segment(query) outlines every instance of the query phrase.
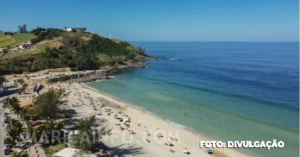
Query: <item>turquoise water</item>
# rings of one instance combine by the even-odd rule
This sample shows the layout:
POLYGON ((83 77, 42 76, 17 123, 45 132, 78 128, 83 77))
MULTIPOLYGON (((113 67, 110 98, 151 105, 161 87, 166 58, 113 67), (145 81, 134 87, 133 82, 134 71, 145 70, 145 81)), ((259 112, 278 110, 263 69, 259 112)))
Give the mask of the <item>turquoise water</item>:
POLYGON ((145 69, 137 69, 121 73, 114 79, 88 83, 86 84, 130 104, 140 107, 189 128, 193 128, 200 133, 216 139, 227 140, 271 140, 275 139, 284 141, 286 146, 282 149, 241 149, 257 156, 272 157, 281 157, 286 156, 297 157, 299 153, 298 133, 299 129, 299 111, 298 58, 298 43, 281 43, 215 42, 142 42, 134 44, 147 48, 147 54, 166 57, 160 61, 149 61, 149 67, 145 69))

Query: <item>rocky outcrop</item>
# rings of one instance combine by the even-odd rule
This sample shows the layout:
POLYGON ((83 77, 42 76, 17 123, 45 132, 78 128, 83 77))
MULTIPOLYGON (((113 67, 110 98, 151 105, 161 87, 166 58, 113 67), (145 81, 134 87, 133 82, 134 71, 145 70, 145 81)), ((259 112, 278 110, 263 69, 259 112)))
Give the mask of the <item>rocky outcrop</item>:
POLYGON ((109 77, 118 73, 122 71, 129 70, 137 68, 143 68, 147 67, 147 63, 142 60, 143 61, 131 61, 127 62, 123 65, 116 65, 112 67, 107 67, 103 69, 92 72, 85 75, 79 78, 72 79, 65 82, 76 83, 74 82, 78 83, 89 82, 97 80, 105 79, 109 79, 109 77))

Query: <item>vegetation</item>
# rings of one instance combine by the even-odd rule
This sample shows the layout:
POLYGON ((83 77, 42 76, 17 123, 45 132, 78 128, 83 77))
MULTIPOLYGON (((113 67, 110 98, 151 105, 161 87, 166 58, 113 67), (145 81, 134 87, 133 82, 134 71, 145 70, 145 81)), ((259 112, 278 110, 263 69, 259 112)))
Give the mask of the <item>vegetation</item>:
POLYGON ((23 88, 19 89, 18 93, 21 94, 21 93, 25 93, 25 91, 28 86, 28 84, 24 82, 24 79, 20 79, 16 80, 16 81, 23 86, 21 87, 23 88))
POLYGON ((11 112, 15 114, 19 117, 20 114, 22 109, 20 105, 20 104, 19 100, 15 97, 11 97, 13 98, 9 98, 5 99, 4 103, 3 108, 9 108, 11 112))
POLYGON ((29 84, 26 83, 22 84, 22 88, 19 90, 19 94, 23 93, 26 94, 25 92, 27 87, 29 86, 27 85, 29 84))
MULTIPOLYGON (((22 133, 24 133, 23 126, 26 126, 27 132, 31 136, 33 132, 32 116, 38 117, 41 119, 46 120, 36 128, 36 134, 38 141, 46 132, 47 138, 43 140, 46 142, 54 136, 52 133, 53 130, 59 130, 61 131, 64 127, 64 121, 56 121, 67 112, 61 109, 60 106, 67 103, 67 100, 64 98, 69 94, 63 89, 49 89, 48 91, 42 94, 38 97, 33 105, 33 110, 27 110, 20 107, 19 101, 16 97, 8 98, 5 101, 3 107, 6 108, 10 108, 11 112, 19 117, 19 119, 11 119, 9 124, 5 128, 8 137, 4 141, 9 142, 14 146, 17 141, 20 142, 23 140, 18 136, 22 133)), ((99 131, 96 128, 96 120, 95 116, 92 116, 81 120, 76 124, 75 128, 79 130, 79 134, 71 136, 71 144, 76 148, 86 150, 92 150, 94 144, 100 140, 104 135, 110 134, 111 129, 106 126, 102 126, 99 131)), ((65 144, 60 144, 53 147, 48 147, 46 150, 47 154, 52 154, 65 147, 65 144)), ((25 156, 27 154, 15 153, 11 156, 25 156)), ((26 84, 24 80, 16 80, 20 83, 26 84)), ((51 141, 52 145, 58 141, 51 141)), ((60 134, 63 135, 63 133, 60 134)))
POLYGON ((27 151, 22 151, 18 152, 17 151, 13 152, 9 155, 12 157, 29 157, 29 153, 28 155, 27 151))
POLYGON ((32 72, 46 69, 61 68, 69 67, 73 70, 93 70, 98 69, 102 66, 118 64, 126 64, 127 61, 132 60, 137 56, 145 55, 145 50, 141 48, 132 46, 128 42, 115 39, 109 39, 95 34, 84 32, 65 32, 61 29, 49 28, 48 29, 42 28, 37 28, 29 32, 36 37, 32 39, 32 43, 36 44, 36 48, 21 52, 9 54, 6 54, 0 57, 0 74, 6 74, 28 72, 32 72), (56 43, 55 46, 51 46, 45 42, 56 43), (44 42, 45 46, 41 46, 44 42))
POLYGON ((64 98, 68 95, 67 94, 64 89, 60 89, 56 90, 52 88, 46 92, 42 94, 38 97, 37 98, 34 104, 34 105, 36 108, 34 112, 35 114, 43 119, 52 121, 58 118, 59 116, 60 115, 64 113, 64 111, 59 108, 59 106, 67 103, 67 100, 64 98))
POLYGON ((67 146, 64 144, 57 144, 57 145, 46 147, 44 147, 44 150, 47 156, 51 157, 54 156, 55 153, 65 148, 67 146))
POLYGON ((0 49, 1 47, 6 48, 12 48, 17 45, 24 42, 31 41, 29 40, 33 39, 37 37, 33 34, 31 33, 24 33, 20 34, 15 34, 11 36, 7 35, 8 36, 5 36, 1 34, 0 35, 0 49))
POLYGON ((18 30, 19 28, 18 33, 27 33, 28 31, 26 29, 26 24, 20 26, 18 26, 18 30))
POLYGON ((10 121, 6 127, 5 130, 6 128, 6 134, 11 141, 12 141, 12 142, 14 146, 16 141, 21 141, 21 139, 17 137, 19 137, 19 135, 24 131, 22 130, 23 126, 22 123, 18 120, 14 119, 10 119, 10 121))
POLYGON ((5 82, 5 77, 4 76, 0 76, 0 87, 3 87, 3 83, 5 82))
POLYGON ((100 131, 95 129, 96 125, 96 120, 95 116, 93 116, 83 119, 81 119, 79 123, 76 125, 76 129, 78 129, 80 134, 72 135, 72 144, 75 148, 85 150, 91 150, 93 145, 93 143, 97 142, 105 135, 109 134, 112 131, 106 126, 102 127, 100 131))
POLYGON ((67 75, 59 77, 49 79, 47 82, 50 83, 55 83, 61 81, 66 81, 72 79, 79 78, 85 76, 85 74, 74 74, 72 75, 67 75))
POLYGON ((16 80, 19 84, 23 85, 24 83, 24 79, 18 79, 16 80))
POLYGON ((33 132, 33 127, 31 121, 31 115, 32 115, 31 111, 26 110, 22 109, 20 113, 21 120, 24 121, 27 127, 27 133, 31 136, 33 132))
POLYGON ((42 28, 38 28, 34 29, 30 32, 37 36, 37 38, 31 40, 32 43, 35 44, 41 41, 45 40, 49 40, 59 36, 63 33, 63 30, 54 28, 50 28, 46 29, 42 28))

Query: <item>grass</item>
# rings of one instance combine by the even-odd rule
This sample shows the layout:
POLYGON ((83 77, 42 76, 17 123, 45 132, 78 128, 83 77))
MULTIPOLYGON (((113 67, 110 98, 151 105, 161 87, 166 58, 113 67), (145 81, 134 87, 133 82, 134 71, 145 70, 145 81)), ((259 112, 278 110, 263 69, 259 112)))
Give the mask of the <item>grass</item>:
POLYGON ((23 33, 21 34, 15 34, 12 36, 5 36, 2 34, 0 34, 0 47, 6 47, 8 46, 13 47, 23 42, 26 42, 32 39, 36 38, 37 37, 33 34, 29 33, 23 33))
POLYGON ((59 144, 51 146, 47 147, 44 147, 44 150, 47 156, 49 157, 53 157, 54 155, 54 154, 63 149, 66 148, 65 145, 66 144, 59 144))
POLYGON ((112 38, 111 39, 111 40, 118 44, 122 42, 120 39, 112 38))
POLYGON ((36 36, 34 34, 28 33, 25 33, 21 34, 14 34, 13 37, 15 39, 16 43, 20 43, 29 41, 30 40, 35 38, 36 36))
POLYGON ((6 46, 14 44, 15 42, 12 36, 5 36, 1 34, 0 37, 0 47, 6 47, 6 46))
POLYGON ((44 51, 44 47, 40 46, 41 47, 34 48, 21 52, 15 52, 11 53, 3 54, 0 56, 0 60, 4 60, 13 58, 18 57, 29 55, 32 55, 40 53, 44 51))
POLYGON ((48 72, 67 72, 67 69, 65 68, 58 68, 54 69, 49 69, 48 72))

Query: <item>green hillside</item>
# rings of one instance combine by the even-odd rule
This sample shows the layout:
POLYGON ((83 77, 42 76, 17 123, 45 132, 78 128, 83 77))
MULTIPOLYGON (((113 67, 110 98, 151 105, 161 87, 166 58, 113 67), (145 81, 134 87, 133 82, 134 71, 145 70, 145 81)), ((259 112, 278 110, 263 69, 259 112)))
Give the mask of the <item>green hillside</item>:
POLYGON ((13 39, 5 36, 1 36, 0 41, 7 43, 12 40, 20 42, 32 38, 32 43, 34 43, 35 47, 27 51, 10 53, 0 55, 0 74, 18 73, 27 72, 32 72, 46 69, 59 68, 64 68, 69 67, 73 70, 95 70, 107 65, 123 64, 127 64, 128 61, 133 62, 140 57, 145 56, 143 48, 135 47, 127 42, 122 40, 106 38, 95 34, 84 32, 65 32, 58 29, 47 29, 47 31, 41 30, 31 31, 35 33, 33 34, 25 36, 13 36, 13 39))
POLYGON ((13 47, 23 42, 26 42, 32 39, 36 38, 36 36, 34 34, 30 33, 24 33, 20 34, 15 34, 11 36, 7 35, 9 36, 5 36, 2 34, 0 34, 0 48, 2 47, 6 47, 8 46, 13 47))

